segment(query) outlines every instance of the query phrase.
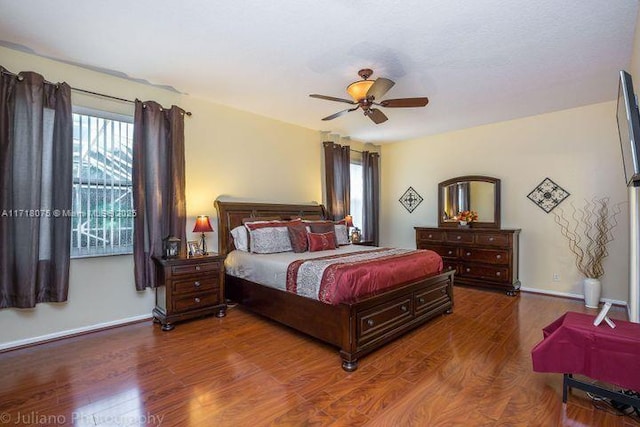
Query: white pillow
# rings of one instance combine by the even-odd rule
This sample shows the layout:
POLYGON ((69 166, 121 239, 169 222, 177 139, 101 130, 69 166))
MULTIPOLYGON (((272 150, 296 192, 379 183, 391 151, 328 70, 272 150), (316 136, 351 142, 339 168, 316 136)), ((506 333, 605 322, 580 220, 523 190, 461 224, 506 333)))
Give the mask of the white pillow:
POLYGON ((346 245, 350 244, 348 236, 348 230, 345 224, 336 224, 334 227, 338 245, 346 245))
POLYGON ((247 230, 245 226, 241 225, 231 230, 231 233, 234 240, 234 244, 237 250, 248 252, 249 251, 248 242, 247 230))
POLYGON ((259 253, 266 254, 293 251, 287 227, 265 227, 252 230, 250 230, 250 251, 253 253, 259 253))

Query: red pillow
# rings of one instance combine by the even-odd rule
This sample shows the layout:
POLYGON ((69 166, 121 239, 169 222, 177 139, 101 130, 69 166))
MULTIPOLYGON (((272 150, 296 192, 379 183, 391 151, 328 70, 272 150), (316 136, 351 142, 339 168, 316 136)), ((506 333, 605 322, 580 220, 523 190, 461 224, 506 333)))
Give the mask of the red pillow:
POLYGON ((307 233, 309 248, 309 252, 337 249, 335 232, 331 231, 326 233, 307 233))
POLYGON ((335 239, 335 247, 339 247, 338 246, 337 236, 335 236, 335 224, 331 221, 325 221, 321 222, 313 222, 309 223, 310 228, 311 232, 316 233, 326 233, 333 232, 335 239))
POLYGON ((306 252, 308 248, 308 243, 306 226, 300 223, 301 224, 289 225, 287 226, 293 252, 298 253, 306 252))

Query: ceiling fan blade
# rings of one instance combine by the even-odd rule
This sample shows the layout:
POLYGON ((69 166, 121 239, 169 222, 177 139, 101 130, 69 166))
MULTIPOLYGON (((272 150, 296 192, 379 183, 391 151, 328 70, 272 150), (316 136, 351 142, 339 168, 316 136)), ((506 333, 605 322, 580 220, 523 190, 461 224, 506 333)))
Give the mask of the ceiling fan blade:
POLYGON ((384 122, 388 120, 387 116, 380 110, 378 109, 374 108, 370 109, 365 113, 374 123, 379 124, 384 122))
POLYGON ((315 98, 333 101, 341 102, 351 104, 357 104, 354 101, 340 98, 322 95, 316 94, 311 94, 308 96, 315 98))
POLYGON ((357 110, 359 107, 359 105, 354 108, 343 110, 341 111, 326 117, 321 120, 326 121, 334 119, 343 115, 349 112, 357 110))
POLYGON ((369 89, 367 93, 367 98, 371 97, 375 100, 381 99, 387 92, 395 84, 392 80, 384 78, 378 78, 369 89))
POLYGON ((379 105, 386 107, 392 108, 405 107, 423 107, 427 105, 429 101, 427 97, 420 97, 416 98, 409 98, 393 99, 381 101, 379 105))

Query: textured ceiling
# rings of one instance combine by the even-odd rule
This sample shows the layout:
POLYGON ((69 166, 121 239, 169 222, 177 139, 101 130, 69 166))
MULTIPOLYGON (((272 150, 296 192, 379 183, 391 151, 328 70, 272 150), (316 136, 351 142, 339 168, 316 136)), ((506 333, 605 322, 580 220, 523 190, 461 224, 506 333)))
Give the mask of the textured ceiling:
POLYGON ((376 143, 401 140, 615 99, 617 91, 617 70, 629 67, 638 0, 437 0, 324 0, 320 1, 284 0, 269 1, 259 0, 214 1, 126 0, 0 0, 0 40, 6 46, 19 47, 48 57, 123 74, 226 105, 314 129, 329 131, 376 143), (312 93, 348 98, 344 87, 358 79, 357 70, 365 67, 374 69, 374 77, 388 77, 397 83, 384 98, 428 96, 431 103, 424 109, 383 109, 390 120, 377 126, 357 111, 325 123, 319 119, 348 107, 344 104, 307 97, 312 93))

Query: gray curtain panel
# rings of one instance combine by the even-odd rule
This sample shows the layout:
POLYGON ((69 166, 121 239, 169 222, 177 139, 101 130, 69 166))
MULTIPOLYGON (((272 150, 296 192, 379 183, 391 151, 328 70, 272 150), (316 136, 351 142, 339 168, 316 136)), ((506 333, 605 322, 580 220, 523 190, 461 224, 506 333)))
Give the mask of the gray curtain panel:
POLYGON ((336 220, 342 220, 350 211, 350 147, 341 145, 328 141, 323 142, 325 163, 326 201, 326 207, 329 218, 336 220))
POLYGON ((375 246, 379 246, 379 204, 380 194, 379 157, 379 153, 364 151, 362 154, 363 176, 363 238, 367 240, 372 240, 375 246))
POLYGON ((67 83, 53 84, 47 83, 41 75, 31 72, 23 72, 15 76, 0 68, 0 307, 30 308, 41 302, 62 302, 67 300, 70 256, 72 183, 73 137, 71 90, 67 83))
POLYGON ((185 255, 186 241, 185 165, 184 150, 184 111, 176 106, 166 110, 153 101, 141 102, 136 99, 134 121, 133 174, 133 201, 136 214, 134 225, 134 265, 135 285, 137 290, 157 287, 153 257, 162 257, 163 240, 169 236, 180 238, 182 242, 181 254, 185 255))

